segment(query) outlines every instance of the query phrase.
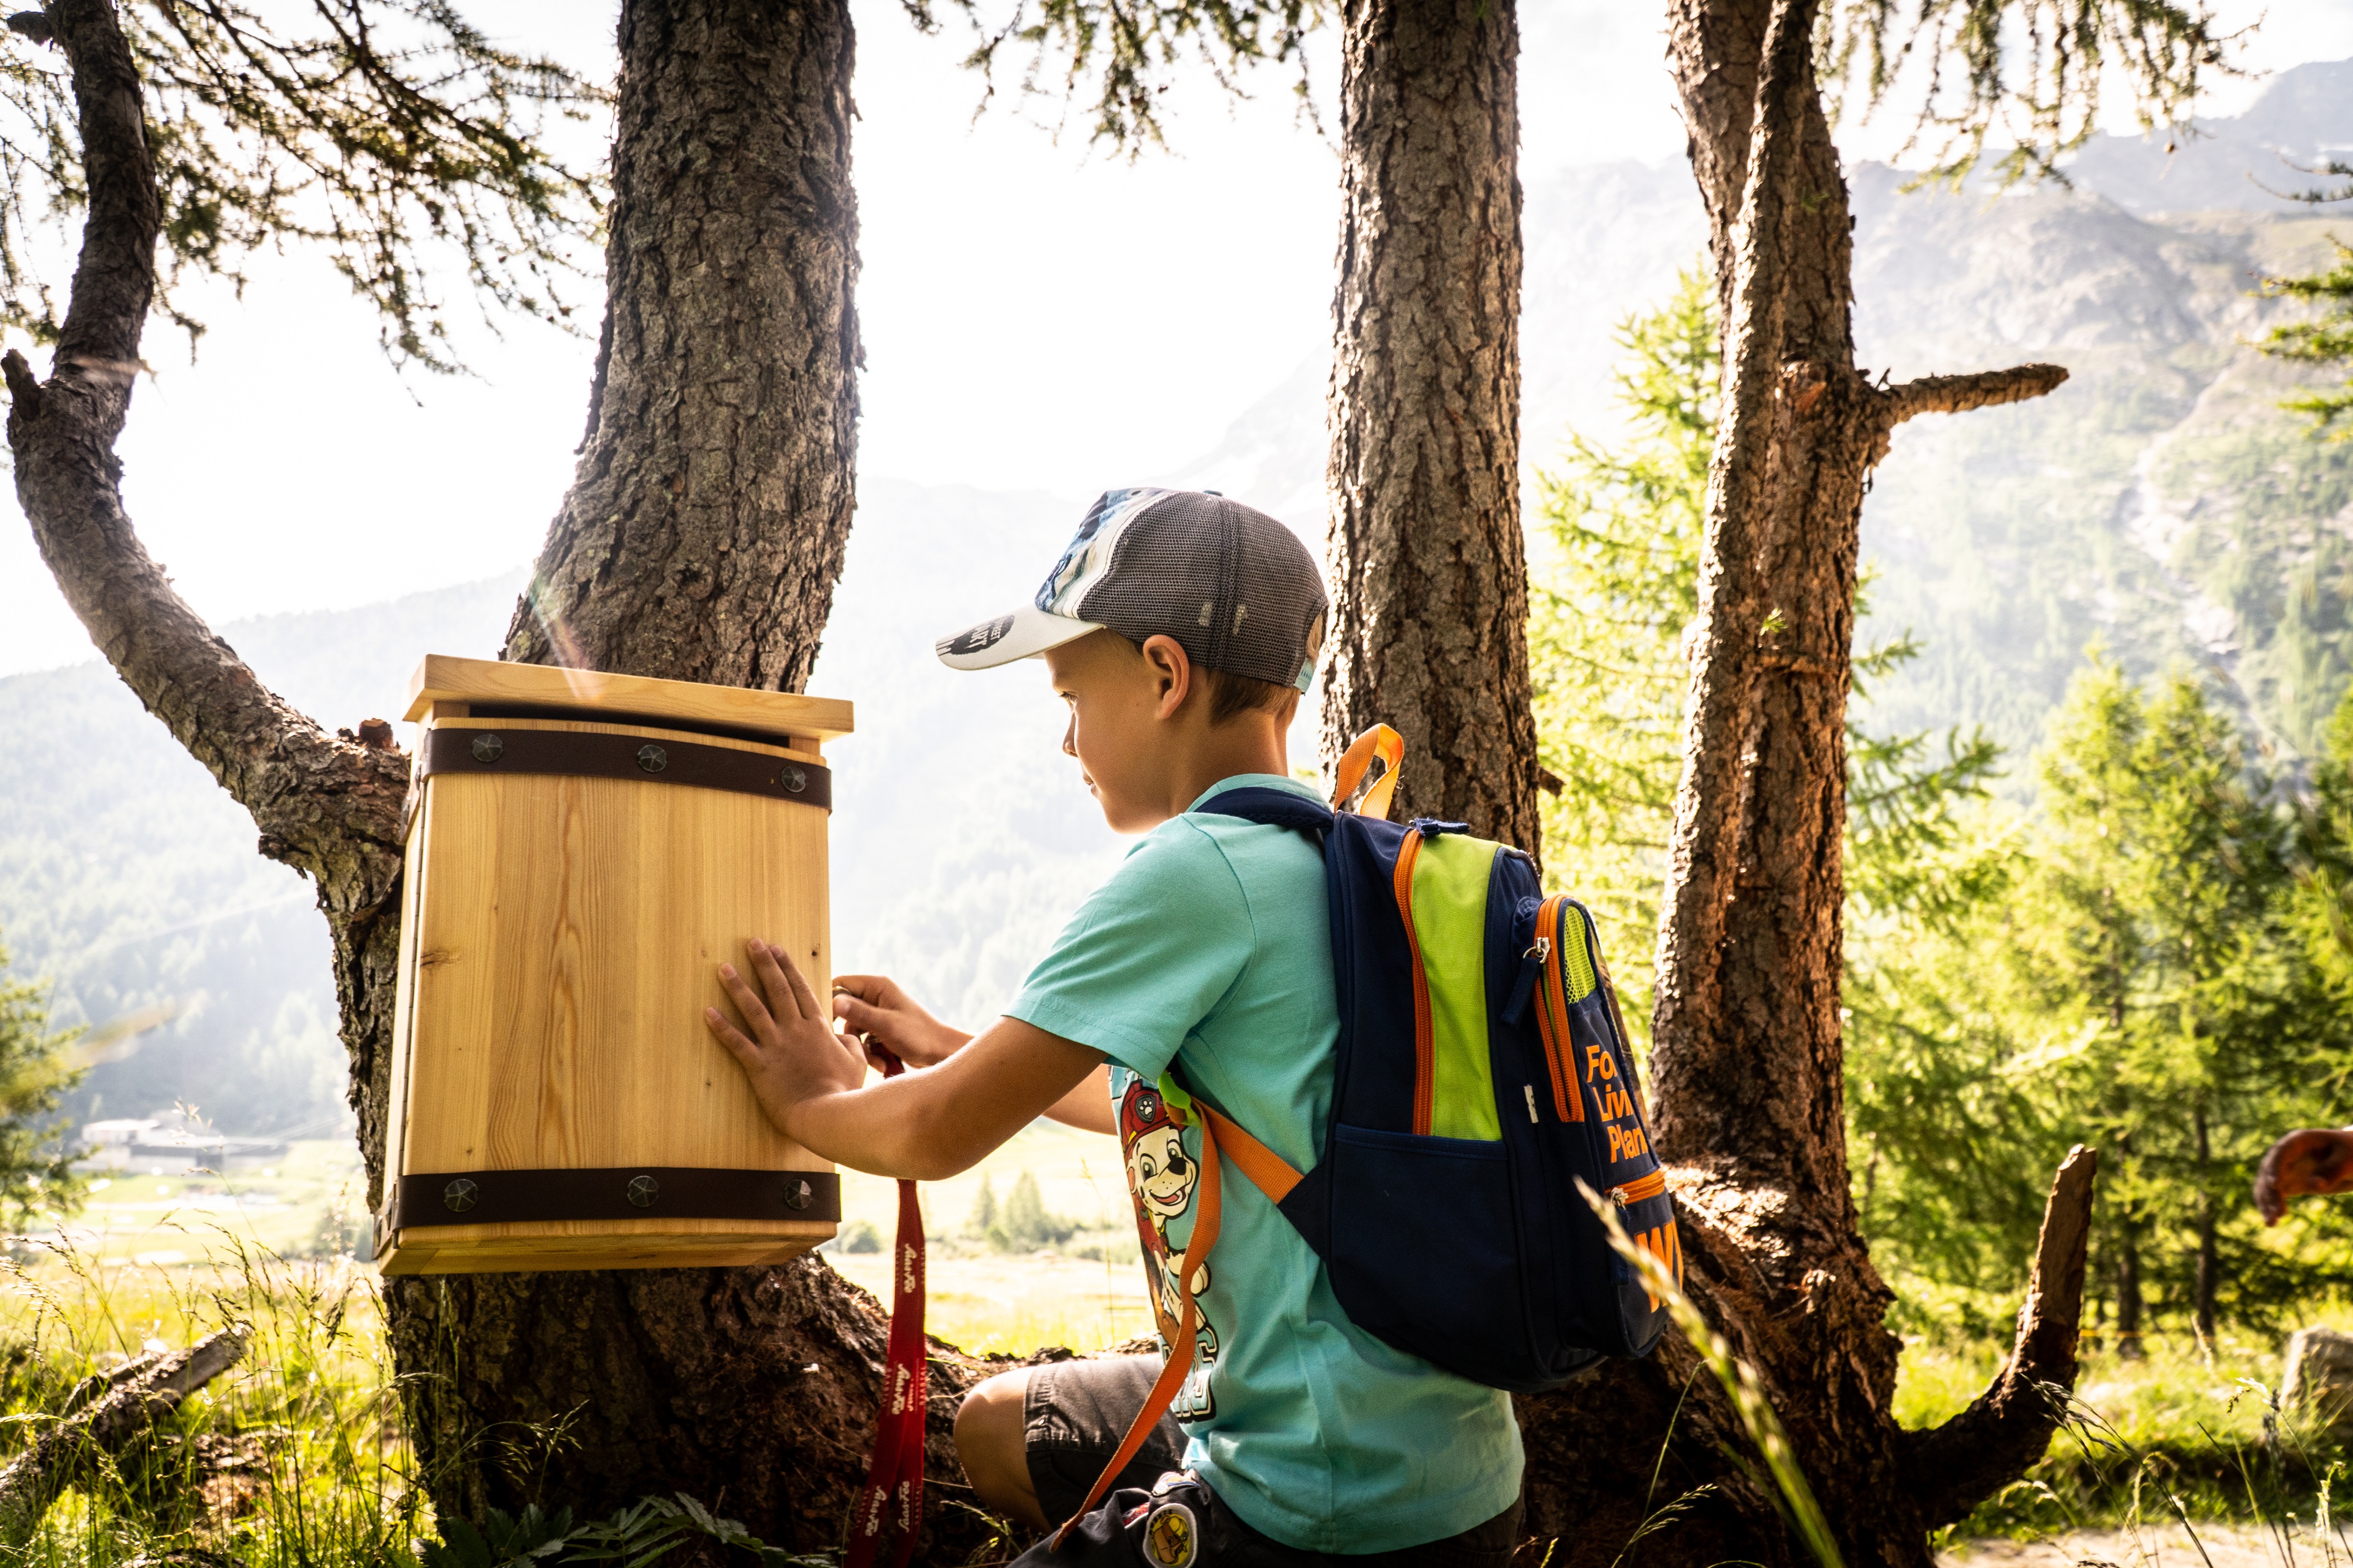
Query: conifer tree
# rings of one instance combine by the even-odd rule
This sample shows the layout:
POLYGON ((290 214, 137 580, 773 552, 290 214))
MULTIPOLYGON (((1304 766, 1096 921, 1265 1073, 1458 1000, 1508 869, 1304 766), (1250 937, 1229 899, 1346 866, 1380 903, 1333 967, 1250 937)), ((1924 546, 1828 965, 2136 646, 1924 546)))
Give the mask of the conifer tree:
POLYGON ((1988 814, 1969 904, 1881 956, 1851 988, 1852 1118, 1863 1153, 1857 1196, 1867 1235, 1898 1279, 1985 1292, 2005 1289, 2005 1259, 2031 1242, 2039 1215, 2039 1155, 2075 1139, 2104 1147, 2104 1204, 2093 1232, 2093 1274, 2126 1354, 2161 1318, 2211 1339, 2224 1322, 2265 1324, 2283 1304, 2341 1284, 2353 1259, 2343 1248, 2263 1232, 2244 1196, 2261 1152, 2280 1127, 2326 1120, 2339 1109, 2350 1030, 2343 994, 2314 952, 2328 925, 2318 906, 2342 841, 2287 807, 2287 794, 2202 685, 2179 675, 2144 691, 2114 664, 2098 659, 2078 678, 2052 726, 2035 816, 1988 814))
POLYGON ((69 1212, 80 1205, 88 1181, 72 1169, 74 1148, 56 1115, 63 1096, 82 1075, 69 1056, 79 1030, 50 1032, 47 991, 37 984, 6 978, 10 956, 0 946, 0 1213, 12 1229, 28 1229, 39 1215, 69 1212))
MULTIPOLYGON (((1532 572, 1530 637, 1541 763, 1564 785, 1543 809, 1548 877, 1592 908, 1625 995, 1630 1026, 1642 1032, 1649 1022, 1650 969, 1681 750, 1681 709, 1688 679, 1686 638, 1696 612, 1704 500, 1716 429, 1719 336, 1713 285, 1702 270, 1683 270, 1665 303, 1620 323, 1619 402, 1629 421, 1624 439, 1609 446, 1572 431, 1556 467, 1538 474, 1544 557, 1532 572)), ((1956 842, 1960 805, 1981 795, 2000 759, 1997 746, 1981 733, 1946 732, 1939 755, 1929 734, 1878 735, 1849 720, 1849 896, 1862 933, 1894 940, 1915 913, 1955 894, 1936 858, 1956 842)), ((1858 654, 1852 673, 1858 689, 1919 654, 1921 645, 1907 633, 1858 654)))

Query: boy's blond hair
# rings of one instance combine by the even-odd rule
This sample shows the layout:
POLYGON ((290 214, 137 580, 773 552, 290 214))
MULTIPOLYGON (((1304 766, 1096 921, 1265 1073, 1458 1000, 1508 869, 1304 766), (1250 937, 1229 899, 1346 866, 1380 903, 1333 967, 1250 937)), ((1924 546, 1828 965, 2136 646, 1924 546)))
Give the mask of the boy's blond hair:
MULTIPOLYGON (((1196 668, 1209 703, 1208 721, 1216 728, 1251 711, 1279 712, 1286 700, 1296 693, 1296 687, 1261 680, 1221 669, 1196 668)), ((1144 658, 1142 644, 1113 632, 1140 658, 1144 658)))

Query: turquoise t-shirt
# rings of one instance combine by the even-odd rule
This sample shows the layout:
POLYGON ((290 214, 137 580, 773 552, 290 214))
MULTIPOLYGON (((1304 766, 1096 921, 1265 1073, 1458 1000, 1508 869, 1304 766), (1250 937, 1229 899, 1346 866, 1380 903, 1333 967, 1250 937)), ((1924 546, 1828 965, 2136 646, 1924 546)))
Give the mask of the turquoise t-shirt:
MULTIPOLYGON (((1211 787, 1186 813, 1148 833, 1073 918, 1008 1013, 1106 1054, 1150 1288, 1169 1319, 1198 1184, 1198 1126, 1181 1125, 1184 1089, 1207 1097, 1297 1169, 1318 1162, 1331 1110, 1331 1068, 1338 1033, 1324 868, 1319 851, 1299 833, 1199 811, 1219 791, 1249 784, 1314 793, 1279 775, 1238 775, 1211 787), (1159 1082, 1174 1063, 1181 1087, 1176 1108, 1159 1082)), ((1197 1297, 1203 1317, 1196 1371, 1175 1404, 1188 1437, 1185 1461, 1251 1527, 1295 1549, 1356 1554, 1401 1549, 1462 1532, 1507 1510, 1519 1491, 1523 1451, 1509 1397, 1384 1344, 1351 1324, 1335 1299, 1324 1267, 1280 1212, 1228 1161, 1222 1164, 1222 1226, 1197 1297)))

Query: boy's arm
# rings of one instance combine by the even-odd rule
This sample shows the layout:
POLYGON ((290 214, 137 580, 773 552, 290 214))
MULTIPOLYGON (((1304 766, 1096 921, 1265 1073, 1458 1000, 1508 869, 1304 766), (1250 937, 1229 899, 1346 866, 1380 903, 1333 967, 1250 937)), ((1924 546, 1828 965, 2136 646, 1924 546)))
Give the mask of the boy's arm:
MULTIPOLYGON (((849 1032, 887 1047, 908 1067, 934 1067, 964 1047, 974 1037, 934 1018, 887 975, 846 974, 835 976, 834 1011, 849 1032)), ((1118 1131, 1112 1109, 1108 1064, 1102 1066, 1044 1112, 1047 1117, 1080 1130, 1112 1135, 1118 1131)))
MULTIPOLYGON (((758 992, 731 964, 721 965, 721 982, 749 1027, 738 1030, 717 1008, 706 1008, 706 1026, 744 1067, 765 1113, 779 1129, 818 1155, 874 1174, 920 1180, 940 1180, 966 1170, 1035 1119, 1084 1088, 1105 1063, 1103 1053, 1007 1017, 938 1063, 867 1086, 864 1046, 854 1037, 835 1034, 829 1015, 786 952, 754 939, 745 944, 758 992)), ((1104 1117, 1108 1118, 1108 1089, 1101 1089, 1104 1117)))
POLYGON ((1116 1135, 1118 1128, 1112 1103, 1109 1064, 1105 1061, 1043 1114, 1053 1120, 1077 1129, 1109 1135, 1116 1135))

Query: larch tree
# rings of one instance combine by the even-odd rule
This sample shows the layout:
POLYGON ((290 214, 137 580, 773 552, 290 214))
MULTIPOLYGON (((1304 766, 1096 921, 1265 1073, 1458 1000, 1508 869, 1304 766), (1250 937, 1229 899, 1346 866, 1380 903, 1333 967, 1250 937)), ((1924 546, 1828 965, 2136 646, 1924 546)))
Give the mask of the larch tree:
MULTIPOLYGON (((2040 1457, 2058 1416, 2042 1386, 2073 1384, 2094 1163, 2089 1150, 2067 1156, 2053 1184, 2010 1359, 1972 1406, 1936 1429, 1905 1431, 1892 1415, 1898 1343, 1883 1321, 1890 1298, 1857 1228, 1845 1147, 1841 1001, 1847 730, 1860 515, 1868 476, 1901 421, 2047 395, 2066 373, 2046 364, 1878 386, 1854 360, 1850 206, 1817 67, 1825 58, 1883 94, 1908 49, 1963 64, 1952 99, 1932 92, 1920 118, 1954 173, 1967 168, 1991 128, 2006 119, 2019 142, 2010 171, 2032 175, 2093 128, 2102 62, 2125 68, 2146 112, 2172 115, 2217 50, 2202 12, 2095 0, 1957 0, 1905 12, 1873 3, 1824 11, 1812 0, 1677 0, 1669 8, 1669 52, 1709 227, 1724 331, 1722 408, 1708 483, 1683 737, 1656 961, 1651 1095, 1657 1147, 1671 1167, 1694 1299, 1761 1376, 1848 1561, 1926 1565, 1929 1530, 1956 1521, 2040 1457), (2027 59, 2004 61, 2001 42, 2011 9, 2024 14, 2027 59)), ((1577 1461, 1540 1465, 1529 1481, 1534 1520, 1592 1562, 1640 1523, 1652 1475, 1669 1494, 1710 1486, 1647 1552, 1676 1563, 1788 1562, 1800 1550, 1738 1453, 1737 1430, 1681 1342, 1527 1407, 1532 1450, 1577 1461), (1598 1447, 1586 1433, 1644 1433, 1598 1447)))
POLYGON ((1465 821, 1477 833, 1538 852, 1538 763, 1529 680, 1527 566, 1521 519, 1519 317, 1523 265, 1516 76, 1518 42, 1514 0, 1345 0, 1339 110, 1343 215, 1338 246, 1329 403, 1327 566, 1333 608, 1322 691, 1323 748, 1327 759, 1376 722, 1394 725, 1408 743, 1395 805, 1403 815, 1465 821))
MULTIPOLYGON (((59 0, 10 19, 19 54, 0 75, 0 98, 47 134, 8 142, 0 283, 12 321, 55 346, 46 378, 13 350, 5 360, 16 491, 67 601, 129 687, 256 819, 262 851, 312 878, 327 924, 372 1205, 382 1198, 406 762, 381 721, 334 732, 285 704, 181 599, 139 542, 122 507, 113 446, 126 421, 147 320, 180 270, 231 274, 250 249, 288 236, 321 244, 383 316, 393 354, 444 369, 454 362, 427 269, 450 254, 493 303, 557 314, 565 244, 594 231, 595 191, 520 129, 533 104, 576 110, 599 95, 550 63, 501 54, 436 0, 313 0, 315 37, 283 38, 231 0, 59 0), (84 209, 79 260, 60 314, 21 255, 28 191, 84 209), (58 49, 63 74, 21 51, 58 49)), ((813 666, 851 517, 856 364, 856 205, 849 180, 851 27, 845 0, 625 0, 606 254, 607 301, 579 468, 508 635, 505 657, 691 680, 797 690, 813 666)), ((872 1300, 811 1258, 783 1268, 402 1279, 386 1289, 389 1327, 423 1480, 445 1516, 535 1500, 601 1510, 650 1493, 690 1492, 776 1545, 807 1552, 839 1543, 879 1394, 885 1327, 872 1300)), ((935 1363, 934 1480, 956 1481, 945 1418, 978 1366, 943 1347, 935 1363)), ((930 1554, 962 1561, 988 1529, 972 1510, 934 1510, 930 1554)))

